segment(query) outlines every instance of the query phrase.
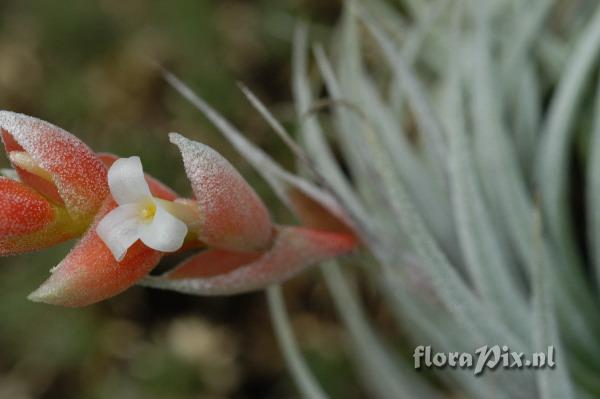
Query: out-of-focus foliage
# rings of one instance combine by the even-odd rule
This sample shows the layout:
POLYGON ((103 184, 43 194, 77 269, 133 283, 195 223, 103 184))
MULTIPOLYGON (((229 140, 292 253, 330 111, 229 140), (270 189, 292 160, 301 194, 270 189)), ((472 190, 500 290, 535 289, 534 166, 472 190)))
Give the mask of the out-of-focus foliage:
MULTIPOLYGON (((3 0, 0 4, 0 108, 26 113, 52 122, 72 132, 96 150, 112 152, 123 156, 140 155, 146 170, 186 195, 191 193, 178 152, 168 141, 167 133, 174 130, 212 146, 233 161, 263 197, 280 221, 289 218, 263 183, 201 117, 164 82, 154 64, 159 63, 183 75, 190 84, 202 88, 207 99, 252 134, 252 139, 283 163, 292 166, 293 161, 239 92, 235 81, 243 81, 284 116, 290 115, 290 59, 292 30, 298 16, 314 20, 316 35, 325 34, 339 14, 338 1, 299 0, 225 1, 191 0, 157 1, 133 0, 63 1, 3 0)), ((295 395, 274 340, 263 294, 226 298, 199 298, 139 288, 104 303, 88 308, 73 310, 30 303, 26 298, 73 245, 69 243, 49 251, 0 260, 0 398, 22 399, 31 398, 155 398, 288 397, 295 395)), ((343 330, 337 325, 322 285, 311 273, 288 286, 291 309, 298 309, 292 323, 303 337, 301 346, 330 391, 347 398, 361 396, 344 382, 351 377, 350 366, 342 350, 343 330)))

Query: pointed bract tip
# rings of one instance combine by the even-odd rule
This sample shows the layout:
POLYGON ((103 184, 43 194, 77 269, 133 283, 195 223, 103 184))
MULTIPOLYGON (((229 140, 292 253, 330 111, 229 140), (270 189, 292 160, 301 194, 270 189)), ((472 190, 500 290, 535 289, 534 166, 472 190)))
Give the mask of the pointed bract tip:
POLYGON ((176 132, 169 132, 168 135, 171 142, 171 143, 176 144, 182 140, 187 140, 185 137, 180 134, 176 132))
POLYGON ((39 303, 54 304, 58 305, 60 304, 58 300, 59 296, 58 294, 58 290, 54 289, 47 284, 43 284, 27 296, 27 299, 33 302, 39 303))
MULTIPOLYGON (((39 177, 40 172, 51 177, 50 185, 55 189, 58 199, 65 204, 67 209, 72 216, 86 221, 95 214, 105 198, 108 194, 108 187, 106 181, 106 169, 101 161, 89 147, 76 137, 63 129, 48 122, 29 116, 8 111, 0 111, 0 131, 5 149, 9 153, 16 151, 24 152, 19 160, 24 161, 33 169, 34 175, 24 179, 24 174, 33 171, 16 167, 17 171, 23 181, 27 181, 32 184, 34 188, 40 188, 41 181, 31 181, 31 177, 39 177)), ((44 193, 48 190, 40 190, 44 193)))
POLYGON ((268 211, 258 196, 252 188, 229 162, 215 150, 201 143, 190 140, 176 133, 171 133, 169 136, 172 143, 178 146, 182 156, 186 173, 190 181, 204 221, 202 228, 199 232, 201 240, 213 247, 235 251, 251 251, 264 249, 270 245, 272 237, 272 225, 268 211))

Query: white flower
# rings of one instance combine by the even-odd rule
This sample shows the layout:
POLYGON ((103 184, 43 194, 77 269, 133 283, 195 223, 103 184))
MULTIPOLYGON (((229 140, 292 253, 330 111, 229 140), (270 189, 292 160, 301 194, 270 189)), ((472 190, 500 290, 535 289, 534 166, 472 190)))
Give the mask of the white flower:
POLYGON ((148 247, 163 252, 172 252, 181 248, 188 231, 187 225, 168 211, 169 205, 174 203, 153 197, 144 176, 140 157, 134 156, 129 158, 117 159, 108 171, 108 183, 112 195, 119 206, 107 214, 100 222, 97 227, 96 232, 110 250, 117 261, 123 260, 128 248, 139 239, 148 247))

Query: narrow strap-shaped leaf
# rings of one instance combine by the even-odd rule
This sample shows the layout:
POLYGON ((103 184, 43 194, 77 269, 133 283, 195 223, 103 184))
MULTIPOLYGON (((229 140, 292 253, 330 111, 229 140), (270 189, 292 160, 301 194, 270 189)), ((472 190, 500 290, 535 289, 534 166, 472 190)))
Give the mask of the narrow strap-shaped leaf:
POLYGON ((541 217, 537 215, 538 227, 537 241, 538 261, 533 270, 533 328, 534 350, 547 353, 549 347, 553 346, 556 356, 556 365, 553 369, 548 367, 536 371, 537 382, 541 399, 569 399, 574 398, 574 389, 567 370, 567 363, 560 340, 552 294, 553 278, 550 269, 544 260, 542 244, 542 234, 541 217))
POLYGON ((408 103, 413 111, 425 145, 425 149, 428 153, 429 160, 436 169, 439 176, 444 176, 446 158, 445 148, 446 144, 443 130, 425 94, 422 86, 411 69, 406 63, 397 50, 394 44, 368 15, 364 12, 361 12, 360 17, 383 51, 385 58, 397 77, 396 82, 401 85, 400 90, 406 93, 408 103))
POLYGON ((515 20, 516 24, 514 32, 506 42, 506 47, 503 54, 501 64, 501 73, 506 88, 512 88, 516 82, 514 81, 515 73, 526 59, 528 52, 540 31, 544 28, 544 23, 555 2, 554 0, 536 0, 532 1, 527 1, 520 4, 516 5, 520 12, 515 11, 515 20))
MULTIPOLYGON (((501 99, 496 96, 499 91, 495 84, 494 65, 490 55, 490 40, 487 24, 490 17, 484 10, 480 10, 474 6, 477 20, 477 31, 472 38, 473 42, 472 53, 469 59, 473 60, 473 67, 470 76, 471 111, 478 168, 485 192, 497 213, 496 220, 497 226, 507 229, 507 235, 512 241, 522 262, 530 268, 533 262, 532 241, 533 222, 531 216, 531 201, 523 180, 513 146, 509 139, 501 118, 502 106, 501 99)), ((473 0, 470 5, 476 5, 473 0)))
POLYGON ((548 230, 566 261, 580 268, 580 260, 576 252, 573 233, 573 227, 569 217, 567 180, 568 172, 568 155, 577 109, 587 82, 600 53, 600 6, 598 6, 580 37, 568 64, 561 77, 557 91, 553 97, 543 129, 543 139, 539 155, 538 171, 539 175, 539 186, 544 214, 548 222, 548 230))
POLYGON ((292 69, 293 81, 293 91, 300 132, 300 139, 309 155, 316 165, 318 171, 326 181, 341 198, 353 199, 353 191, 339 164, 335 159, 316 117, 312 112, 313 101, 311 89, 307 74, 307 28, 300 24, 295 33, 292 69))
POLYGON ((515 114, 514 125, 514 139, 519 154, 524 176, 527 185, 531 186, 534 176, 535 157, 537 148, 537 141, 539 137, 542 112, 542 100, 540 82, 540 78, 532 62, 525 62, 523 66, 523 71, 517 88, 509 101, 515 114))
MULTIPOLYGON (((406 272, 406 267, 413 267, 418 270, 419 265, 410 265, 414 262, 409 259, 403 259, 402 270, 406 273, 399 273, 398 261, 396 258, 390 265, 386 260, 381 260, 382 270, 373 271, 374 279, 378 282, 400 326, 411 325, 407 331, 413 338, 413 342, 434 348, 438 351, 455 351, 470 352, 474 350, 472 337, 456 329, 455 320, 430 294, 426 288, 418 286, 414 281, 415 277, 406 272)), ((497 378, 489 375, 475 378, 471 369, 442 369, 437 375, 448 384, 460 383, 461 389, 471 397, 478 398, 492 397, 499 398, 510 398, 509 393, 499 391, 497 378)), ((528 394, 525 390, 521 388, 521 394, 528 394)), ((527 378, 522 373, 519 378, 527 378)), ((511 383, 514 385, 515 377, 511 383)))
POLYGON ((261 115, 273 130, 295 155, 298 160, 309 162, 307 158, 308 158, 304 150, 297 144, 279 121, 274 117, 263 103, 254 95, 250 89, 243 84, 239 83, 240 88, 252 105, 261 115))
POLYGON ((338 311, 348 329, 352 342, 352 348, 357 361, 357 365, 369 387, 372 394, 379 398, 388 398, 392 399, 401 397, 412 398, 441 398, 437 392, 413 374, 415 372, 397 362, 392 362, 389 352, 383 345, 375 334, 357 300, 356 295, 352 290, 348 282, 335 261, 331 261, 323 265, 322 269, 326 282, 338 311))
POLYGON ((423 46, 425 40, 429 34, 434 34, 434 29, 440 22, 441 17, 447 13, 449 6, 453 1, 445 0, 444 1, 434 2, 430 4, 423 14, 423 16, 414 28, 409 32, 410 34, 403 43, 401 50, 402 57, 406 60, 407 64, 411 66, 415 64, 419 55, 422 51, 423 46))
MULTIPOLYGON (((494 311, 507 321, 521 337, 527 337, 527 311, 523 293, 519 288, 524 288, 516 279, 508 265, 509 260, 495 232, 475 174, 470 143, 466 134, 466 126, 464 118, 463 97, 458 58, 454 58, 454 62, 450 61, 446 94, 446 103, 443 108, 447 111, 446 124, 449 140, 449 163, 450 186, 453 199, 452 203, 460 242, 470 272, 479 294, 494 311)), ((460 57, 461 51, 456 50, 456 57, 460 57)), ((457 49, 461 48, 459 42, 455 42, 457 49)))
POLYGON ((595 110, 595 118, 592 133, 587 172, 587 203, 589 211, 588 224, 589 242, 595 274, 596 282, 596 288, 600 290, 600 83, 597 88, 595 110))
POLYGON ((301 353, 294 335, 285 306, 285 302, 281 290, 281 286, 273 286, 266 290, 270 314, 275 331, 275 335, 281 348, 287 365, 295 382, 297 387, 305 399, 324 399, 328 397, 308 367, 301 353))

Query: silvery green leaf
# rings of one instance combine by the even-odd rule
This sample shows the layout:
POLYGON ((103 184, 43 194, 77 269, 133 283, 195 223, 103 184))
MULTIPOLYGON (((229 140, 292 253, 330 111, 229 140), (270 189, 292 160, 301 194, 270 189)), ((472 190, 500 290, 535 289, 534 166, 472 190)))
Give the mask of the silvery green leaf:
POLYGON ((537 241, 538 261, 533 271, 533 312, 534 320, 533 327, 534 351, 546 352, 550 357, 549 348, 555 351, 555 357, 556 367, 547 367, 537 371, 536 376, 541 399, 567 399, 574 398, 574 391, 566 366, 566 358, 558 329, 552 291, 554 279, 548 264, 544 262, 543 250, 541 245, 542 235, 541 219, 538 214, 538 228, 537 241))
POLYGON ((266 290, 271 318, 275 329, 275 335, 283 352, 284 357, 297 386, 305 399, 324 399, 328 397, 311 372, 301 354, 291 326, 280 286, 273 286, 266 290))
POLYGON ((568 163, 568 148, 574 129, 575 112, 581 100, 587 82, 600 53, 600 6, 589 21, 585 30, 580 37, 568 64, 561 77, 557 91, 552 100, 543 128, 543 137, 540 150, 538 169, 543 210, 548 222, 548 230, 565 259, 576 267, 580 267, 580 259, 574 247, 573 236, 573 226, 569 219, 566 202, 568 198, 566 186, 568 163))
POLYGON ((346 276, 344 276, 338 265, 334 260, 323 265, 322 270, 337 309, 348 329, 352 342, 352 346, 357 365, 368 384, 372 394, 379 398, 415 397, 436 399, 441 397, 439 393, 418 377, 414 375, 414 371, 401 363, 393 362, 390 356, 390 350, 385 348, 376 335, 358 303, 346 276))

